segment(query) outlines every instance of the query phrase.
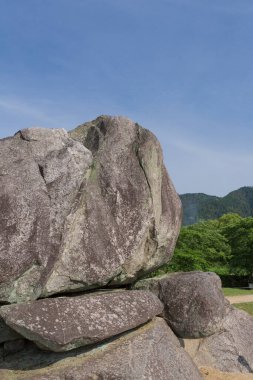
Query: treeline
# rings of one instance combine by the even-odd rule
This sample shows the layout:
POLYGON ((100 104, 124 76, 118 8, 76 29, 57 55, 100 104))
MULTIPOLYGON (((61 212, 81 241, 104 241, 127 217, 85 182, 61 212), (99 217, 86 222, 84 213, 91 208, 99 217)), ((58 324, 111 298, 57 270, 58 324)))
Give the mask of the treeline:
POLYGON ((231 275, 252 276, 253 270, 253 217, 244 218, 236 214, 230 214, 226 214, 217 219, 202 222, 182 228, 179 237, 172 261, 156 271, 154 275, 158 275, 169 272, 201 270, 202 271, 211 271, 215 272, 219 275, 231 275))
POLYGON ((197 223, 201 220, 206 220, 215 219, 220 217, 225 214, 230 213, 236 213, 244 217, 253 217, 253 187, 243 187, 230 193, 224 197, 211 196, 209 195, 198 193, 189 194, 184 194, 180 195, 183 207, 183 225, 189 225, 197 223))

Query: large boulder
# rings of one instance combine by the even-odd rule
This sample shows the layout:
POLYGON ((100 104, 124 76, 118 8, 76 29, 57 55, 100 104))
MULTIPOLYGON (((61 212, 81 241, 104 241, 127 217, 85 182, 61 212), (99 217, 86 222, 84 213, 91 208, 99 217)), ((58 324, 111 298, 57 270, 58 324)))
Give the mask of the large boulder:
POLYGON ((181 272, 168 274, 163 276, 145 279, 139 281, 132 287, 135 289, 143 289, 151 291, 160 298, 164 305, 164 317, 177 336, 185 338, 196 338, 211 335, 222 330, 224 318, 229 310, 229 304, 222 292, 220 279, 215 273, 209 272, 181 272))
POLYGON ((198 367, 212 367, 222 371, 232 372, 253 373, 253 317, 245 312, 232 308, 231 309, 224 321, 224 332, 217 333, 209 337, 194 340, 190 339, 183 339, 183 346, 191 356, 198 367))
POLYGON ((150 292, 142 291, 108 291, 110 292, 92 293, 81 296, 43 299, 22 304, 5 306, 0 308, 0 314, 8 325, 26 338, 35 342, 39 347, 48 349, 57 352, 70 350, 78 347, 96 343, 136 327, 146 322, 163 311, 163 306, 157 297, 150 292))
POLYGON ((155 268, 168 261, 172 255, 181 224, 181 203, 164 167, 161 148, 159 143, 152 133, 126 118, 105 116, 83 125, 68 134, 65 130, 36 128, 19 131, 14 137, 0 140, 0 301, 11 303, 27 301, 57 293, 83 290, 108 285, 131 283, 139 276, 155 268))
POLYGON ((64 224, 76 198, 92 161, 92 155, 83 145, 69 138, 67 132, 61 129, 54 130, 38 128, 33 128, 20 131, 14 137, 0 140, 0 282, 0 301, 11 302, 23 301, 39 297, 59 252, 64 224))
MULTIPOLYGON (((177 339, 164 320, 156 317, 153 321, 131 332, 87 352, 76 352, 70 357, 71 352, 67 353, 51 353, 41 352, 40 356, 37 356, 37 362, 33 362, 33 367, 29 371, 25 362, 30 358, 24 357, 23 370, 16 371, 8 370, 0 370, 1 379, 22 380, 93 380, 97 379, 112 380, 142 380, 146 379, 153 380, 201 380, 202 378, 197 368, 183 348, 180 345, 177 339)), ((14 365, 17 361, 20 354, 16 354, 14 365)))
POLYGON ((81 190, 79 199, 67 219, 59 258, 47 283, 44 293, 46 295, 61 291, 81 289, 98 286, 132 283, 138 276, 155 268, 168 261, 172 255, 181 225, 181 203, 164 167, 160 144, 152 133, 126 118, 120 117, 101 117, 93 121, 80 126, 69 134, 74 139, 80 142, 92 152, 94 158, 88 182, 81 190))

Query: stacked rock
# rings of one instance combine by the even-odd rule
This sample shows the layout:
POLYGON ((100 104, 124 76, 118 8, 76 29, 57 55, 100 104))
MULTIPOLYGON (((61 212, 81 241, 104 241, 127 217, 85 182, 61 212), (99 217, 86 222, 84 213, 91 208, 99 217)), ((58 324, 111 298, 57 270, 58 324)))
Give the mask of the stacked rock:
MULTIPOLYGON (((195 271, 197 272, 177 273, 173 273, 158 277, 138 281, 133 287, 135 289, 150 291, 157 295, 164 305, 163 317, 174 332, 180 339, 181 344, 190 355, 195 363, 199 368, 204 367, 214 368, 223 372, 240 373, 253 373, 253 317, 246 313, 237 309, 233 308, 225 298, 222 292, 220 278, 214 273, 195 271)), ((229 378, 224 375, 224 379, 229 378)))
MULTIPOLYGON (((235 326, 233 314, 239 322, 240 316, 228 306, 221 292, 219 279, 214 274, 192 273, 186 274, 178 273, 161 278, 137 280, 171 259, 181 225, 181 203, 164 166, 160 144, 152 133, 126 118, 103 116, 84 124, 69 133, 62 129, 31 128, 19 131, 14 136, 0 141, 0 304, 0 380, 58 380, 119 379, 130 380, 153 379, 198 380, 202 378, 197 366, 206 365, 210 355, 218 362, 212 349, 223 333, 232 342, 235 337, 242 341, 239 329, 246 317, 235 326), (199 343, 193 356, 190 349, 192 338, 204 339, 204 350, 199 343)), ((251 368, 252 362, 246 351, 242 354, 240 371, 251 368)))
POLYGON ((28 379, 166 379, 170 376, 178 379, 185 378, 181 371, 189 378, 197 379, 201 378, 196 367, 162 318, 163 304, 152 292, 126 289, 140 276, 160 266, 171 258, 180 228, 181 218, 181 204, 164 166, 160 144, 152 133, 126 118, 103 116, 81 126, 69 133, 61 129, 54 130, 38 128, 21 130, 14 136, 0 141, 0 250, 0 307, 1 378, 28 379))

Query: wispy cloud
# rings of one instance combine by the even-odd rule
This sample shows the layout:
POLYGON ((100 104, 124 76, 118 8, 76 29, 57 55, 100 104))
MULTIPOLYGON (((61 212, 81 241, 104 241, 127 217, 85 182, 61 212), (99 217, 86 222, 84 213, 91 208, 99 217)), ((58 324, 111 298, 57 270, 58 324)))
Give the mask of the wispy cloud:
POLYGON ((8 112, 14 113, 18 115, 22 115, 30 117, 37 120, 41 120, 43 122, 52 122, 52 118, 49 117, 44 111, 39 108, 38 108, 30 103, 25 103, 17 99, 1 98, 0 99, 0 107, 3 111, 8 112))
POLYGON ((249 151, 234 150, 217 148, 211 144, 201 144, 194 141, 182 139, 171 139, 170 143, 171 157, 168 161, 170 172, 174 181, 177 189, 179 193, 190 192, 202 192, 208 194, 224 196, 231 191, 243 186, 252 185, 251 169, 253 165, 253 154, 249 151))
POLYGON ((177 149, 196 158, 209 160, 210 158, 214 164, 217 163, 220 165, 227 165, 231 166, 232 164, 245 165, 253 164, 253 154, 249 152, 241 151, 219 149, 216 148, 211 145, 198 144, 198 143, 190 141, 180 140, 175 139, 171 141, 171 145, 177 149))
POLYGON ((195 0, 191 1, 187 0, 163 0, 164 3, 177 5, 178 6, 197 7, 204 8, 208 11, 213 11, 231 14, 245 14, 253 12, 253 6, 252 1, 246 0, 236 1, 238 0, 211 0, 213 1, 205 0, 195 0))

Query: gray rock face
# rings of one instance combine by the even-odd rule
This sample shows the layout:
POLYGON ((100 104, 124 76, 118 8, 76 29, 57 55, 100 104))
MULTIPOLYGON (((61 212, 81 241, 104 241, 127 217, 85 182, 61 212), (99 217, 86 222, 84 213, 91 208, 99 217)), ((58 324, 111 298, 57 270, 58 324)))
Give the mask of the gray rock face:
POLYGON ((185 348, 189 353, 198 367, 204 366, 218 369, 221 371, 232 372, 253 373, 253 317, 246 313, 237 309, 231 308, 231 309, 224 321, 224 332, 218 333, 206 338, 193 340, 185 339, 184 342, 185 348))
POLYGON ((181 203, 167 174, 163 161, 161 148, 159 143, 152 133, 142 128, 128 119, 120 117, 101 117, 92 122, 82 125, 69 134, 72 138, 81 142, 93 153, 94 160, 90 176, 87 185, 83 188, 78 202, 69 215, 67 221, 59 259, 46 285, 45 295, 70 289, 85 289, 91 287, 132 282, 137 276, 168 261, 172 255, 181 224, 181 203))
POLYGON ((20 351, 24 349, 25 345, 25 340, 23 339, 19 339, 10 341, 4 343, 3 350, 3 356, 6 357, 7 355, 11 355, 20 351))
POLYGON ((100 117, 94 121, 80 126, 68 135, 65 130, 34 128, 20 131, 14 137, 0 140, 0 301, 9 303, 22 302, 48 296, 55 293, 83 290, 113 284, 130 283, 140 275, 168 261, 172 254, 181 225, 181 203, 168 176, 163 163, 161 148, 153 134, 127 119, 120 117, 100 117))
POLYGON ((37 298, 41 293, 47 277, 53 266, 59 252, 65 220, 72 206, 86 175, 92 159, 91 153, 81 144, 69 138, 66 131, 35 128, 19 131, 14 137, 0 140, 0 207, 1 211, 0 218, 0 301, 11 302, 23 301, 37 298))
POLYGON ((229 310, 229 303, 224 297, 221 288, 221 283, 220 279, 215 273, 199 272, 178 272, 155 278, 141 280, 134 285, 134 289, 142 289, 149 290, 158 296, 165 306, 164 315, 166 320, 177 336, 185 338, 196 338, 211 335, 222 330, 224 319, 229 310))
POLYGON ((112 291, 110 292, 93 293, 82 296, 53 298, 29 302, 24 304, 6 306, 0 307, 0 314, 8 325, 26 338, 35 342, 39 347, 48 349, 57 352, 69 350, 89 344, 96 343, 141 325, 151 319, 156 315, 161 314, 163 310, 163 306, 159 299, 150 292, 142 291, 112 291))
MULTIPOLYGON (((60 360, 55 358, 55 363, 45 368, 44 364, 41 369, 38 369, 14 372, 9 370, 0 371, 1 379, 22 380, 92 380, 96 379, 111 380, 175 380, 201 380, 202 378, 197 368, 183 348, 181 348, 177 339, 165 322, 160 317, 132 332, 125 334, 119 338, 88 352, 75 355, 75 356, 60 360)), ((53 353, 44 353, 44 355, 57 355, 53 353)))
POLYGON ((20 335, 16 333, 16 331, 12 329, 4 322, 2 318, 0 318, 0 344, 6 342, 16 340, 20 338, 20 335))

